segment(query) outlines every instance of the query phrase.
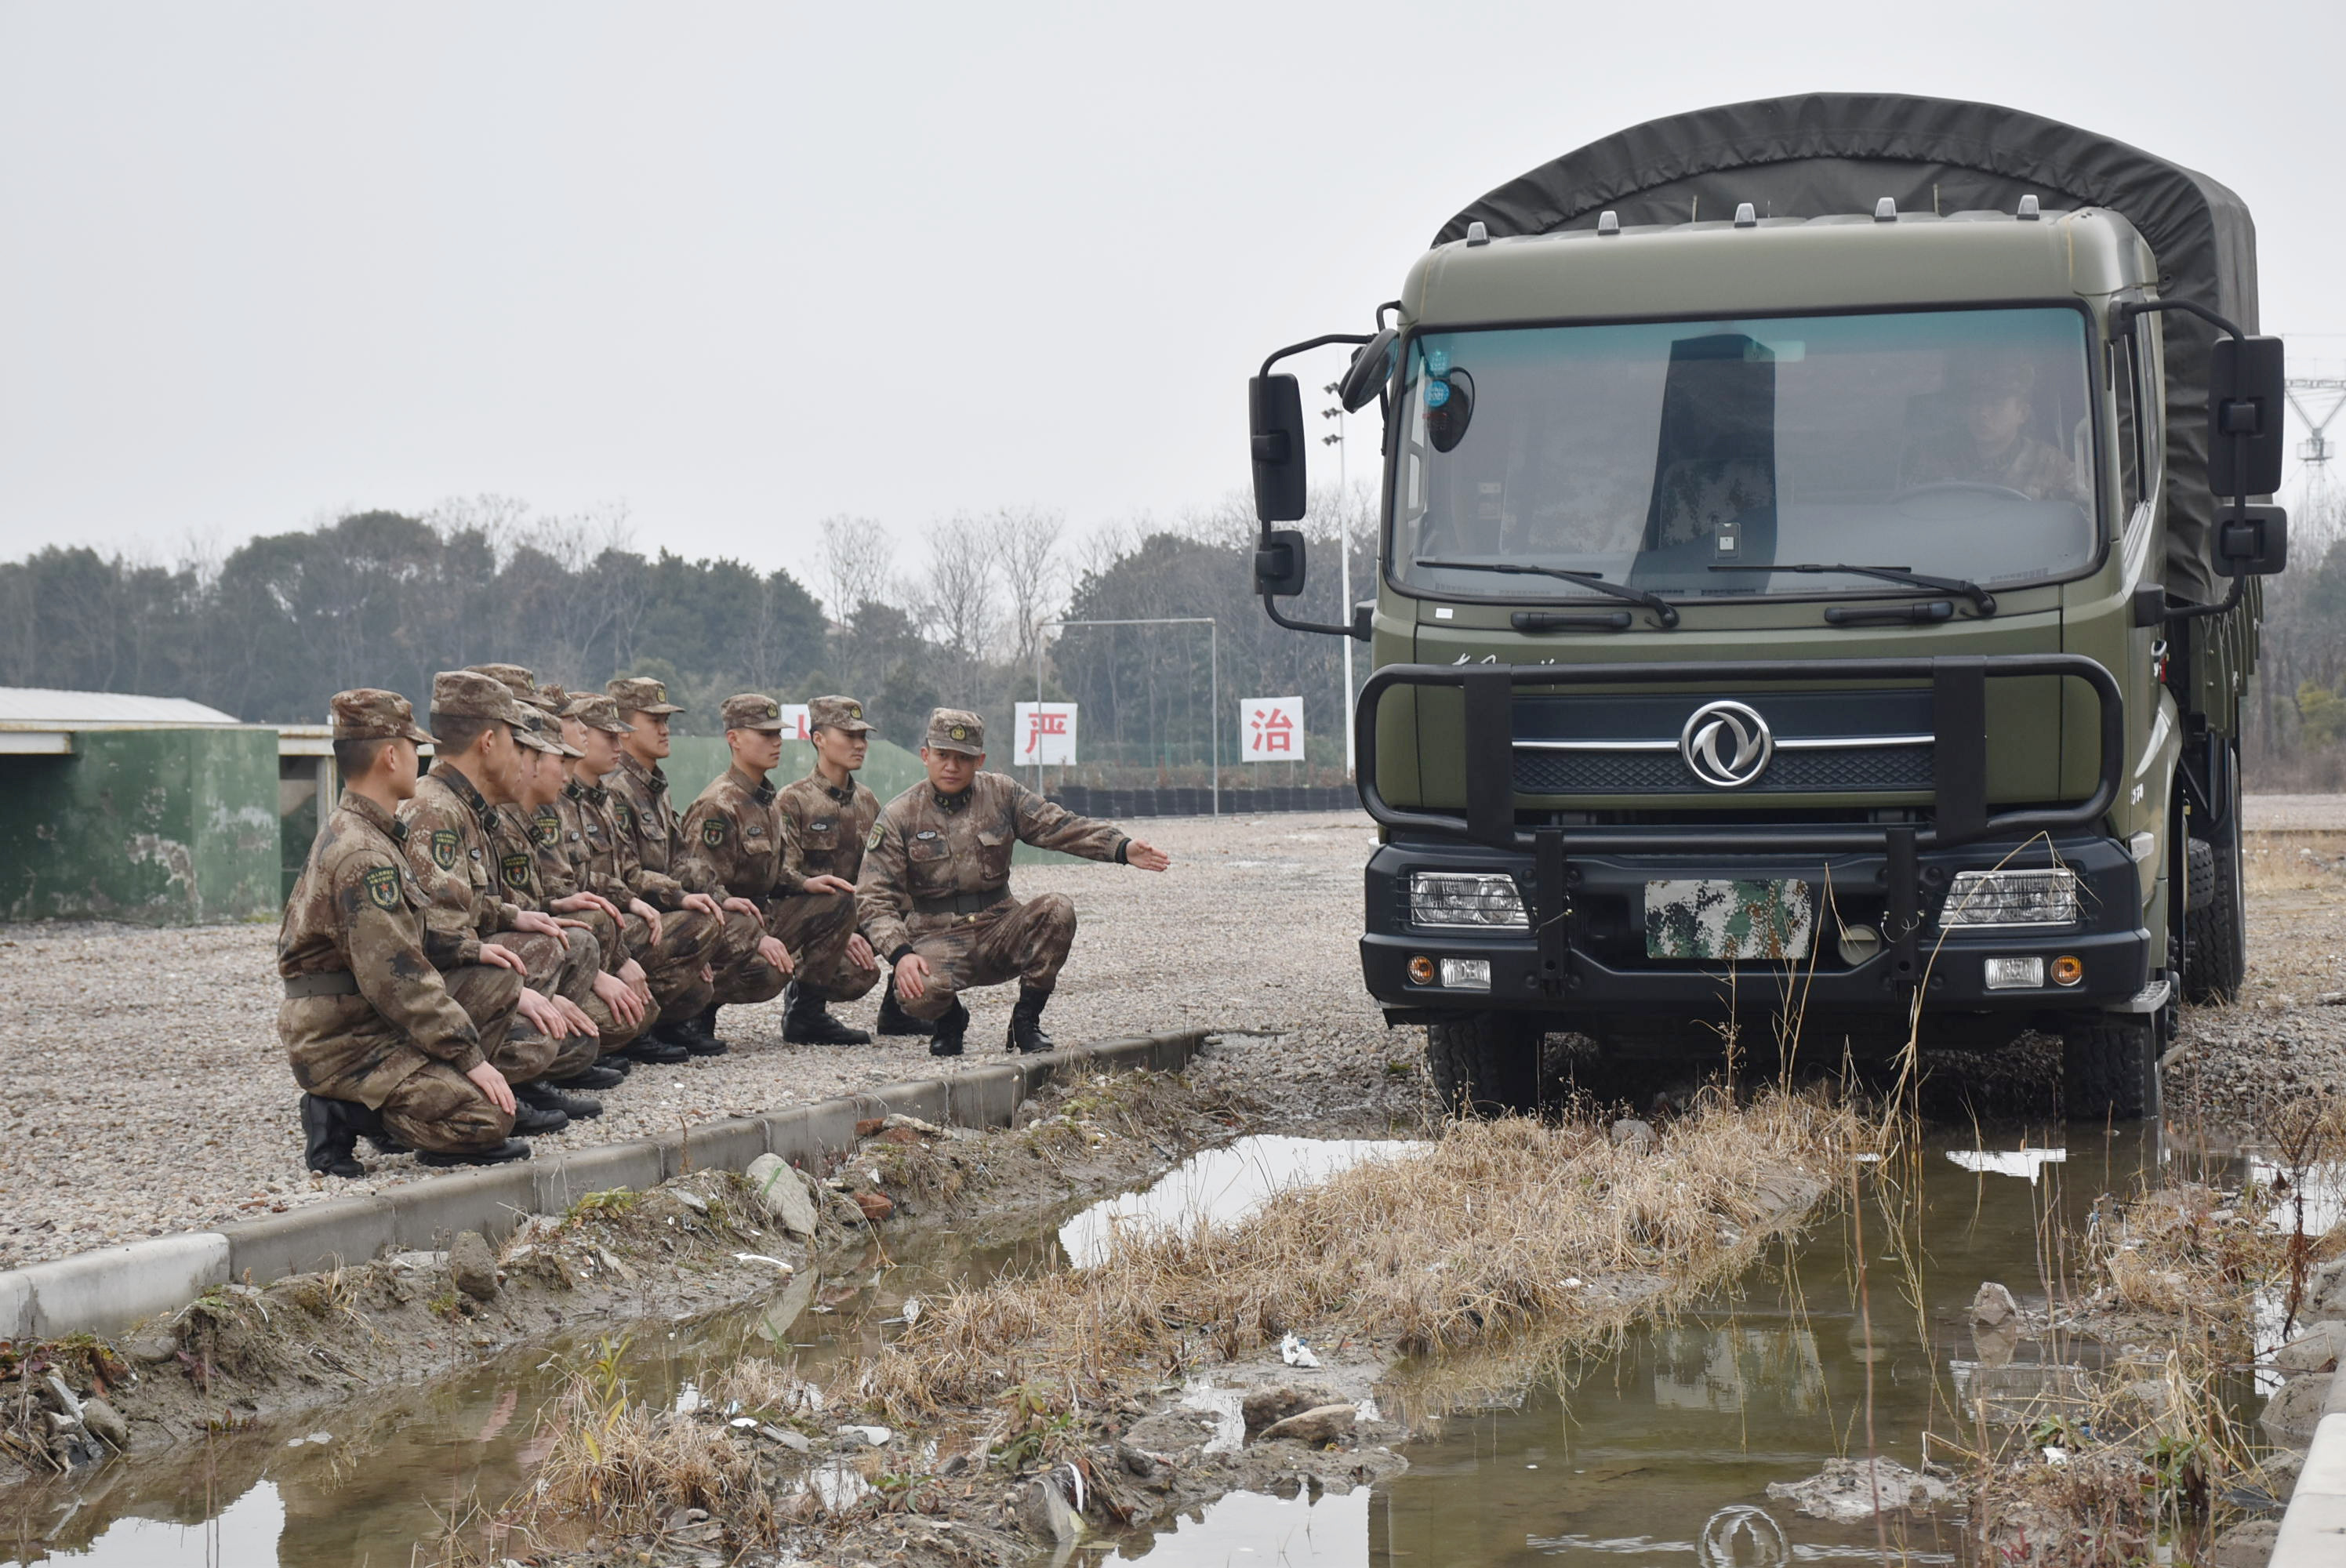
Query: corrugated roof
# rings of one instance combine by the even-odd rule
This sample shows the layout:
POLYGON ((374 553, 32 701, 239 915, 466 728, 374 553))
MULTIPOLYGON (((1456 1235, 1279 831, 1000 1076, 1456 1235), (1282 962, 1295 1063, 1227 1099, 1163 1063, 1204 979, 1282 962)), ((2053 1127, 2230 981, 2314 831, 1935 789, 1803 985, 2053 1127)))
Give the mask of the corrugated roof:
POLYGON ((0 687, 0 723, 13 726, 43 725, 61 728, 120 726, 202 726, 234 725, 241 722, 232 716, 189 699, 121 693, 0 687))

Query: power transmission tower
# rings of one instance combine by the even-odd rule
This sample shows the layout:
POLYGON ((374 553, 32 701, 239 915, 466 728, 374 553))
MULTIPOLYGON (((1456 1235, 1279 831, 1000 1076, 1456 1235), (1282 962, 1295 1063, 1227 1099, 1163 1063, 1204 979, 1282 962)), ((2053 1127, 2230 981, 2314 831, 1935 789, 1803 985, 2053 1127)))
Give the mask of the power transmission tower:
POLYGON ((2315 467, 2328 463, 2331 449, 2325 436, 2327 427, 2346 404, 2346 378, 2290 378, 2286 382, 2290 404, 2310 432, 2297 451, 2300 461, 2315 467), (2317 418, 2313 406, 2322 406, 2317 418))

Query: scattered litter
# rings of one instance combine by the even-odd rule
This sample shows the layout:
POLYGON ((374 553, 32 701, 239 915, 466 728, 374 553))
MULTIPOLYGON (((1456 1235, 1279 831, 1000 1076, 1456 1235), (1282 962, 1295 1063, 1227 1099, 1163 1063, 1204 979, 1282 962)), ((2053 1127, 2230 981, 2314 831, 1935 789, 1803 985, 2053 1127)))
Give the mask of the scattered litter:
POLYGON ((796 1273, 794 1266, 789 1262, 766 1255, 744 1252, 738 1252, 731 1255, 736 1260, 770 1264, 788 1275, 796 1273))
POLYGON ((695 1414, 704 1408, 708 1402, 705 1397, 695 1385, 688 1382, 678 1392, 673 1407, 675 1413, 682 1415, 695 1414))
POLYGON ((1315 1369, 1321 1365, 1320 1359, 1309 1346, 1292 1332, 1284 1335, 1280 1346, 1282 1359, 1287 1365, 1315 1369))

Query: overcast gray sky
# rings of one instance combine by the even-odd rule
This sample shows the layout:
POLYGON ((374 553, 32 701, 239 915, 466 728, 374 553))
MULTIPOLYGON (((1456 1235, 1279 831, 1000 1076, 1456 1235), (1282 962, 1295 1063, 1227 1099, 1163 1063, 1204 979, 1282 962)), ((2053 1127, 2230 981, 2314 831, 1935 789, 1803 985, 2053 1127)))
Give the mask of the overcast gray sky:
POLYGON ((826 514, 873 514, 905 536, 954 509, 1030 503, 1064 508, 1076 526, 1209 501, 1244 481, 1243 380, 1268 348, 1328 330, 1360 330, 1441 222, 1473 197, 1547 158, 1632 122, 1712 103, 1806 89, 1900 90, 1994 100, 2085 125, 2206 170, 2241 191, 2259 218, 2266 330, 2301 333, 2296 359, 2345 361, 2341 290, 2341 5, 1748 4, 1186 4, 1175 6, 633 3, 330 5, 0 0, 0 559, 59 541, 171 553, 191 536, 227 545, 355 505, 421 509, 446 496, 495 491, 556 513, 624 502, 640 545, 797 565, 826 514))

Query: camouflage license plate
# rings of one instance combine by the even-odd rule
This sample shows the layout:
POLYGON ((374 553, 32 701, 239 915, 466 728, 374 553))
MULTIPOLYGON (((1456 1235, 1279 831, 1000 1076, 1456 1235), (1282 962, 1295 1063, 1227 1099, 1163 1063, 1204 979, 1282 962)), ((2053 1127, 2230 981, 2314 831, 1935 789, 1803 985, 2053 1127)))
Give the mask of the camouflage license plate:
POLYGON ((1809 884, 1801 881, 1755 880, 1742 881, 1678 880, 1647 881, 1645 890, 1646 952, 1652 958, 1717 960, 1770 960, 1804 958, 1810 953, 1815 916, 1809 884))

